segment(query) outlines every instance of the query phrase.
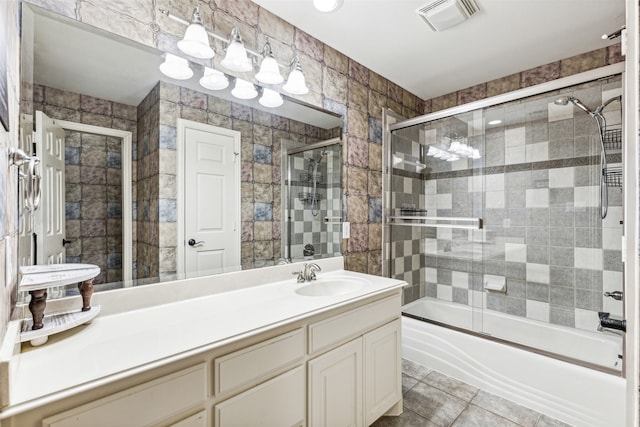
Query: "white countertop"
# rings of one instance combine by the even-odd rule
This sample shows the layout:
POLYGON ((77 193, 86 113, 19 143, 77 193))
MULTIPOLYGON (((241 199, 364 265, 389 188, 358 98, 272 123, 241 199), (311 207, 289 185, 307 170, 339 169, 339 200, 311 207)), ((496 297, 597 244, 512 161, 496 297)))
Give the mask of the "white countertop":
MULTIPOLYGON (((90 388, 123 376, 131 375, 198 352, 212 349, 283 324, 401 287, 407 283, 399 280, 339 270, 318 273, 318 283, 341 277, 363 279, 367 282, 363 288, 337 296, 302 296, 295 293, 296 289, 310 283, 297 283, 294 277, 286 280, 117 313, 99 316, 91 324, 66 333, 60 340, 53 339, 42 347, 34 348, 14 356, 10 384, 10 406, 1 414, 3 418, 75 392, 84 387, 90 388)), ((244 272, 232 273, 242 280, 244 272)), ((199 280, 216 281, 216 276, 199 280)))

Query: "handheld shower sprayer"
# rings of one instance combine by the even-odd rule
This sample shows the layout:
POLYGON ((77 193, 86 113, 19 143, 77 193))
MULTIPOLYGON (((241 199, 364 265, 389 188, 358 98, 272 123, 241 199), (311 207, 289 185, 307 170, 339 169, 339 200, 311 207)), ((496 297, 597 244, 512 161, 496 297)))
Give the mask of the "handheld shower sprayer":
POLYGON ((585 105, 578 99, 574 97, 570 96, 567 96, 556 99, 554 102, 556 105, 566 105, 570 102, 588 114, 593 117, 595 113, 585 105))

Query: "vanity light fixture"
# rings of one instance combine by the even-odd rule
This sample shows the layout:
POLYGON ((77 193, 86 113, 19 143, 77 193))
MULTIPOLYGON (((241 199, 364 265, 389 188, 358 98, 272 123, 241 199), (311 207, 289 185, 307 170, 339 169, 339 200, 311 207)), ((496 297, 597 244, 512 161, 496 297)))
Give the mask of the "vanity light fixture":
POLYGON ((313 0, 313 4, 316 10, 326 13, 332 12, 337 10, 343 5, 343 0, 313 0))
POLYGON ((258 102, 262 105, 269 108, 273 108, 278 107, 282 105, 284 101, 281 95, 277 92, 271 89, 263 88, 263 93, 258 102))
POLYGON ((224 67, 232 71, 241 72, 247 72, 252 70, 253 66, 247 55, 247 51, 244 46, 242 39, 236 27, 233 27, 230 36, 230 40, 225 57, 220 63, 224 67))
POLYGON ((213 58, 215 54, 214 50, 210 47, 207 32, 203 25, 199 10, 199 7, 195 7, 193 12, 191 21, 185 32, 183 39, 177 43, 178 48, 183 52, 191 56, 202 59, 208 59, 213 58))
MULTIPOLYGON (((224 57, 220 62, 221 66, 233 72, 244 73, 254 70, 255 58, 261 59, 259 71, 254 75, 257 82, 268 85, 276 85, 285 81, 279 69, 287 67, 278 63, 273 54, 271 44, 267 40, 260 54, 246 48, 237 27, 233 27, 228 39, 206 28, 203 24, 199 9, 195 7, 190 22, 165 10, 160 7, 159 12, 173 20, 187 26, 184 37, 178 44, 178 48, 187 55, 201 59, 209 59, 214 57, 215 53, 209 44, 209 36, 221 41, 226 45, 226 52, 224 57)), ((187 59, 166 52, 166 59, 160 66, 160 71, 169 78, 180 80, 190 79, 194 74, 187 59)), ((293 95, 303 95, 309 92, 299 59, 296 55, 289 64, 290 72, 287 80, 282 89, 293 95)), ((214 69, 212 62, 211 67, 205 65, 203 75, 198 82, 205 88, 211 90, 220 90, 226 88, 229 84, 228 76, 214 69)), ((258 95, 258 91, 252 83, 242 79, 237 79, 231 94, 242 99, 252 99, 258 95)), ((261 100, 270 106, 282 105, 282 96, 271 87, 268 92, 266 88, 262 92, 261 100)), ((342 4, 342 0, 337 0, 338 4, 342 4)))
POLYGON ((166 53, 165 60, 159 67, 160 71, 165 75, 171 78, 178 80, 187 80, 193 76, 193 70, 190 68, 187 60, 183 58, 177 56, 170 53, 166 53))
POLYGON ((257 90, 253 84, 243 79, 237 78, 236 77, 236 81, 234 89, 232 89, 231 94, 238 99, 242 99, 246 100, 255 98, 258 94, 257 90))
POLYGON ((300 63, 299 59, 296 55, 292 60, 291 65, 291 71, 288 77, 287 82, 283 87, 284 90, 291 94, 298 95, 303 95, 309 92, 305 79, 300 63))

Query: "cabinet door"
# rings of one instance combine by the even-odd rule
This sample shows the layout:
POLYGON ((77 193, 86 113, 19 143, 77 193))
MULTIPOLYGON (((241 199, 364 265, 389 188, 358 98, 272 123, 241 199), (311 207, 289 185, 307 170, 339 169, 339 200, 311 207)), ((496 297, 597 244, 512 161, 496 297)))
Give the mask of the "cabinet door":
POLYGON ((401 358, 400 343, 401 335, 400 331, 401 327, 400 320, 396 320, 367 334, 363 337, 364 343, 365 425, 369 425, 390 409, 396 403, 402 398, 401 380, 401 358))
POLYGON ((305 415, 305 382, 304 367, 300 366, 294 369, 216 405, 215 410, 215 427, 242 427, 257 426, 264 427, 303 426, 305 415))
POLYGON ((310 427, 359 427, 363 425, 362 402, 362 338, 358 338, 331 351, 313 360, 308 363, 309 393, 309 418, 308 422, 310 427))

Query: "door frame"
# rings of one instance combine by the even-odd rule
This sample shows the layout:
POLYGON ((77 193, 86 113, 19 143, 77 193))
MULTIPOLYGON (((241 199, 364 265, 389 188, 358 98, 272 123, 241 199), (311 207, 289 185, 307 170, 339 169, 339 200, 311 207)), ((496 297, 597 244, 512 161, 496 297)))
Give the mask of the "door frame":
POLYGON ((122 186, 122 278, 125 287, 131 286, 133 264, 132 259, 132 160, 132 133, 127 131, 86 124, 63 120, 54 119, 63 129, 74 131, 121 138, 121 164, 122 186))
POLYGON ((176 265, 176 274, 181 275, 186 274, 185 267, 186 262, 185 239, 185 199, 186 195, 185 186, 186 157, 185 148, 185 132, 187 128, 195 129, 205 132, 211 132, 222 133, 233 137, 237 143, 237 147, 238 151, 234 151, 236 158, 236 165, 234 168, 234 183, 237 183, 236 211, 238 215, 237 221, 236 232, 238 240, 237 251, 237 259, 241 260, 241 231, 242 226, 241 215, 241 182, 240 164, 241 160, 240 155, 241 133, 237 131, 180 118, 178 118, 176 124, 176 192, 177 214, 176 265))

